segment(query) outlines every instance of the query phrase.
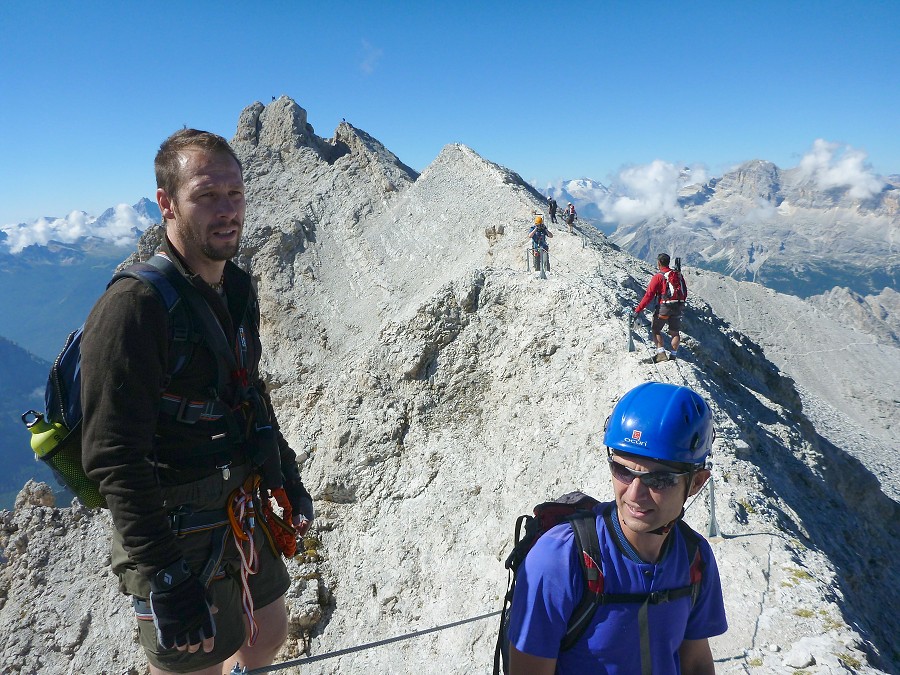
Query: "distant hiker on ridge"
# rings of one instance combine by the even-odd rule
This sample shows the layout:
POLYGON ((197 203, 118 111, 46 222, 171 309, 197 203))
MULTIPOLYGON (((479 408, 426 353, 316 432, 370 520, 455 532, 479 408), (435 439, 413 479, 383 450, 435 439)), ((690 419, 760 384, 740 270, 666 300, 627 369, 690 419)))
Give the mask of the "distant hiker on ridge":
POLYGON ((594 527, 599 541, 585 543, 593 535, 581 538, 579 552, 572 523, 564 522, 547 531, 535 542, 518 571, 509 618, 509 675, 582 675, 586 673, 657 673, 693 675, 714 675, 715 669, 708 639, 728 631, 720 577, 710 544, 682 521, 685 500, 698 493, 711 475, 706 463, 714 437, 712 413, 705 400, 688 387, 645 381, 621 397, 606 422, 603 438, 615 501, 595 505, 587 527, 594 527), (586 594, 601 597, 583 613, 581 603, 586 594), (578 636, 569 648, 561 646, 569 631, 578 628, 578 636))
POLYGON ((669 269, 670 257, 667 253, 660 253, 657 259, 658 273, 653 276, 641 301, 634 311, 634 315, 640 314, 654 298, 658 298, 658 304, 654 311, 651 327, 651 333, 657 346, 654 361, 659 362, 676 359, 678 347, 680 343, 680 326, 687 295, 687 287, 680 270, 669 269), (671 352, 665 351, 661 328, 668 322, 668 332, 671 338, 671 352))
POLYGON ((564 213, 564 219, 568 226, 568 230, 571 235, 574 229, 574 223, 577 217, 575 207, 570 201, 564 213))
MULTIPOLYGON (((549 245, 546 238, 552 238, 553 234, 549 231, 543 221, 543 217, 539 215, 534 218, 534 224, 530 230, 528 236, 532 242, 532 253, 535 263, 535 269, 540 270, 540 263, 541 251, 549 251, 549 245)), ((549 270, 549 256, 548 256, 546 269, 549 270)))
POLYGON ((120 279, 98 300, 85 323, 82 341, 83 463, 88 476, 99 483, 113 521, 111 564, 123 592, 131 596, 139 637, 152 673, 220 673, 231 658, 250 670, 270 665, 287 637, 288 619, 284 597, 292 582, 282 557, 296 553, 296 538, 305 532, 313 518, 313 502, 302 484, 295 453, 282 436, 260 372, 259 308, 251 276, 231 261, 239 249, 245 215, 245 191, 241 164, 224 137, 184 128, 163 141, 156 156, 157 199, 165 225, 164 241, 149 265, 167 278, 180 299, 168 306, 152 287, 137 279, 120 279), (180 332, 167 306, 185 308, 192 321, 180 332), (269 492, 284 509, 284 519, 273 520, 269 492))
POLYGON ((556 214, 558 207, 556 200, 552 196, 548 197, 549 214, 551 219, 551 223, 556 224, 557 222, 556 218, 556 214))

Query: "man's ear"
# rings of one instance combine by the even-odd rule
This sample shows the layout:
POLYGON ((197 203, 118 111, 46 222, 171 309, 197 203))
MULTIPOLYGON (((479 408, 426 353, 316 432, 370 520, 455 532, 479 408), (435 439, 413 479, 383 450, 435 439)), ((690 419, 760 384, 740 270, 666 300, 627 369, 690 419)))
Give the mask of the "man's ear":
POLYGON ((705 468, 696 471, 693 475, 691 487, 688 494, 689 497, 697 494, 711 476, 711 471, 705 468))
POLYGON ((163 188, 158 188, 156 194, 157 201, 163 220, 175 220, 174 201, 163 188))

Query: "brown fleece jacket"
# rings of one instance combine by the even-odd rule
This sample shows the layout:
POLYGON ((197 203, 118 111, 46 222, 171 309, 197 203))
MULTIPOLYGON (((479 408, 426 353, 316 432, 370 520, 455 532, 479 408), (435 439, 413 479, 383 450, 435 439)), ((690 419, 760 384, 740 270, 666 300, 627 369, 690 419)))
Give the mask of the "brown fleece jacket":
MULTIPOLYGON (((89 476, 100 483, 100 491, 106 498, 116 529, 121 533, 126 551, 140 573, 148 576, 176 561, 182 555, 167 516, 174 505, 164 505, 159 487, 192 482, 219 471, 214 467, 178 467, 176 457, 209 440, 209 430, 199 425, 182 424, 159 412, 160 401, 169 369, 169 335, 167 311, 153 289, 140 280, 127 278, 115 282, 94 306, 85 324, 81 349, 83 428, 83 464, 89 476)), ((258 332, 258 318, 245 311, 252 295, 251 277, 231 262, 225 264, 226 303, 200 277, 190 274, 166 240, 161 248, 211 305, 231 345, 235 343, 237 326, 243 322, 247 336, 247 369, 249 380, 262 395, 276 433, 286 482, 300 481, 295 454, 282 437, 258 371, 261 348, 258 332)), ((165 391, 207 400, 217 378, 217 360, 203 341, 193 348, 189 361, 168 386, 165 391)), ((222 398, 232 405, 234 394, 229 391, 222 398)))

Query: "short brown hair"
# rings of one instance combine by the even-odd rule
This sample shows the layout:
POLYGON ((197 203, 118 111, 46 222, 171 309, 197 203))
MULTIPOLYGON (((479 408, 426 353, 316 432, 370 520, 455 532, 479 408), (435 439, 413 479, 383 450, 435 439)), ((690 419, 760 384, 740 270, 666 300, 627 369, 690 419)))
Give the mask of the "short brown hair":
POLYGON ((657 260, 663 267, 668 267, 670 263, 670 256, 665 253, 660 253, 657 258, 657 260))
POLYGON ((174 197, 180 184, 181 180, 179 154, 187 150, 196 149, 229 155, 236 161, 242 174, 242 167, 240 161, 226 140, 222 137, 213 133, 194 129, 184 128, 172 134, 161 144, 154 163, 157 187, 165 190, 168 195, 174 197))

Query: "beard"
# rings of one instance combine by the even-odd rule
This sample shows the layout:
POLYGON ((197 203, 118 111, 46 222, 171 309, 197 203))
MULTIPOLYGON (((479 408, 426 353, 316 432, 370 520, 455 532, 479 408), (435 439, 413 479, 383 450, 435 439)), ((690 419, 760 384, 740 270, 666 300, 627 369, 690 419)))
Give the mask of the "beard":
POLYGON ((238 237, 232 242, 216 242, 212 239, 202 236, 210 229, 193 222, 182 219, 176 207, 175 212, 178 217, 175 222, 175 227, 181 240, 192 250, 200 253, 209 260, 216 261, 227 261, 236 256, 239 250, 243 227, 243 221, 236 219, 229 222, 228 226, 237 229, 238 237))
POLYGON ((231 259, 236 256, 239 251, 242 231, 242 222, 235 220, 230 224, 238 229, 238 236, 234 242, 219 243, 216 247, 212 241, 199 242, 202 253, 211 260, 220 261, 226 261, 231 259))

